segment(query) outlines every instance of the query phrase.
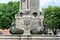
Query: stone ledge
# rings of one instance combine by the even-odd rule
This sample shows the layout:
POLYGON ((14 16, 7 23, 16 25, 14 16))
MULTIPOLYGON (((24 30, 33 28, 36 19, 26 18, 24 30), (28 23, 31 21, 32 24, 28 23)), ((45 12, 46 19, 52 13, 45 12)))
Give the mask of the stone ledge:
POLYGON ((2 36, 0 36, 0 40, 60 40, 60 37, 52 36, 48 35, 50 36, 47 35, 45 36, 39 35, 19 35, 21 36, 15 35, 6 35, 8 36, 4 35, 2 36))

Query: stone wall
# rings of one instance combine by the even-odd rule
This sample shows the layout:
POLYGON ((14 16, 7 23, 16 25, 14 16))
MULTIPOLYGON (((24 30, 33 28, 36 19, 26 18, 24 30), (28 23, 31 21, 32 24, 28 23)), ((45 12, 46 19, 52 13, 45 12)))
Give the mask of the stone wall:
POLYGON ((60 37, 52 36, 47 36, 35 35, 27 35, 17 36, 13 36, 9 35, 11 36, 0 36, 0 40, 60 40, 60 37))

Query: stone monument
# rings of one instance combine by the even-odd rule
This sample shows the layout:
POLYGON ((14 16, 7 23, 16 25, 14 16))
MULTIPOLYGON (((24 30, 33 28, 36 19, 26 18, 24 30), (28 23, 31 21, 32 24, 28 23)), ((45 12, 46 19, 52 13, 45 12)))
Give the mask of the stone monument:
POLYGON ((44 19, 43 13, 40 12, 39 7, 39 0, 19 0, 21 1, 20 4, 20 8, 19 13, 17 13, 15 17, 16 19, 15 23, 16 21, 16 28, 19 28, 24 30, 24 34, 22 35, 32 35, 30 33, 30 29, 36 28, 40 28, 38 27, 42 28, 43 26, 43 17, 44 19), (34 17, 34 15, 35 15, 35 16, 34 17))

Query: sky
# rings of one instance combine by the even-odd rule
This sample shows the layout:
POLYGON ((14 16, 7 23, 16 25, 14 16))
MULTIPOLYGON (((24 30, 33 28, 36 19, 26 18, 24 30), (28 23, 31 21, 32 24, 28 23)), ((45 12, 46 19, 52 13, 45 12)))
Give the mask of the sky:
POLYGON ((0 0, 0 3, 6 3, 10 1, 21 1, 19 0, 0 0))
MULTIPOLYGON (((50 6, 48 5, 56 6, 60 6, 60 0, 40 0, 40 2, 39 0, 40 4, 39 8, 44 8, 50 6)), ((10 1, 21 1, 19 0, 0 0, 0 3, 6 3, 10 1)))
POLYGON ((49 5, 56 6, 60 6, 60 0, 40 0, 40 8, 48 7, 49 5))

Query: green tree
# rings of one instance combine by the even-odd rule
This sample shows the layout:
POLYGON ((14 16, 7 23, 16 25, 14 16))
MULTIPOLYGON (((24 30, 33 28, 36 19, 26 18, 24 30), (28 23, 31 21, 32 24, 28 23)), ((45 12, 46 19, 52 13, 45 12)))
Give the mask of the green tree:
POLYGON ((20 3, 18 2, 10 2, 6 4, 0 4, 0 28, 5 29, 7 29, 11 27, 11 23, 15 20, 15 14, 17 14, 19 10, 20 3))
POLYGON ((48 6, 48 8, 43 8, 44 16, 45 17, 44 20, 45 26, 52 29, 53 33, 56 34, 57 32, 57 31, 53 29, 60 28, 60 7, 56 6, 48 6))

